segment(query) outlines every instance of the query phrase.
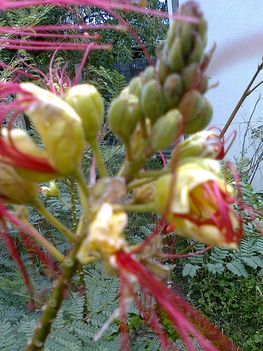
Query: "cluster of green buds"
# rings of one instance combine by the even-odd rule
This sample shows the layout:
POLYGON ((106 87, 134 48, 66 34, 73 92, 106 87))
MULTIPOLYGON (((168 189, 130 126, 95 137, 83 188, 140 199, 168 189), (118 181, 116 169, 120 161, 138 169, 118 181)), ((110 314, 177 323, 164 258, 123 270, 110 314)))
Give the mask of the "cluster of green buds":
POLYGON ((188 4, 181 8, 180 14, 184 16, 191 16, 196 19, 198 23, 189 23, 181 21, 174 21, 168 33, 167 39, 162 49, 159 50, 157 65, 148 67, 141 75, 131 80, 127 88, 112 102, 109 112, 109 120, 112 131, 123 141, 131 158, 136 157, 136 152, 141 153, 143 140, 150 140, 146 148, 146 154, 164 149, 174 142, 177 137, 183 134, 190 134, 203 130, 208 124, 212 116, 212 108, 208 101, 203 95, 207 89, 207 78, 204 72, 208 59, 204 52, 206 44, 207 26, 206 22, 196 5, 188 4))

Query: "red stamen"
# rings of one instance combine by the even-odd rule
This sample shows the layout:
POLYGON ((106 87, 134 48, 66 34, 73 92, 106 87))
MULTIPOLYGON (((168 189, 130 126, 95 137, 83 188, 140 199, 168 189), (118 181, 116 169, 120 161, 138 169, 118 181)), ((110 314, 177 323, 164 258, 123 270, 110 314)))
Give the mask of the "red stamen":
POLYGON ((195 338, 202 348, 207 351, 224 351, 228 350, 234 351, 238 350, 229 339, 222 335, 220 331, 217 329, 207 320, 195 310, 182 298, 153 277, 153 276, 141 263, 137 261, 129 254, 125 252, 119 252, 116 256, 117 264, 122 273, 127 272, 136 277, 139 284, 141 286, 148 290, 156 300, 160 306, 167 314, 176 330, 181 337, 183 342, 189 347, 194 348, 191 337, 195 338))

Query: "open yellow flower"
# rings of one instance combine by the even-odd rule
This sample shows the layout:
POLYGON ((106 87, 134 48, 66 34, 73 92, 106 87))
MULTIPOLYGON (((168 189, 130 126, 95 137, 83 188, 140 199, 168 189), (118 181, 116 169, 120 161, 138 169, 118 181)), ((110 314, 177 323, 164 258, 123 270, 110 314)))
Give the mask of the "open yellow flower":
POLYGON ((204 243, 221 247, 236 248, 242 236, 242 228, 239 220, 232 207, 234 200, 232 195, 233 191, 232 187, 228 184, 220 176, 220 165, 217 161, 209 159, 188 158, 177 167, 175 178, 171 173, 160 178, 157 182, 155 190, 155 202, 158 210, 174 228, 176 232, 180 235, 191 238, 204 243))

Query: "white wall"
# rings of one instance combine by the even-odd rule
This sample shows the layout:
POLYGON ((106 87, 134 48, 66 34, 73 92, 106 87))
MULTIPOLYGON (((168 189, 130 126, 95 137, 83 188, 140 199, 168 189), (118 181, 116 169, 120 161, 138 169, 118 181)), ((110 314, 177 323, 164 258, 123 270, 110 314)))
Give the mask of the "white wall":
MULTIPOLYGON (((252 77, 263 55, 263 0, 199 0, 200 5, 208 21, 208 48, 217 43, 217 49, 213 59, 208 70, 208 74, 211 78, 211 83, 219 82, 219 86, 206 94, 214 108, 214 118, 212 124, 222 128, 227 120, 244 89, 252 77)), ((238 114, 235 118, 229 130, 230 133, 234 128, 237 132, 237 137, 226 159, 232 159, 239 156, 246 124, 243 122, 247 121, 255 103, 261 92, 262 96, 253 118, 253 126, 263 124, 263 84, 245 101, 238 114)), ((261 165, 253 182, 255 190, 259 191, 263 191, 263 170, 261 165)), ((258 82, 263 79, 263 70, 259 77, 258 82)), ((249 143, 248 137, 246 142, 249 143)))

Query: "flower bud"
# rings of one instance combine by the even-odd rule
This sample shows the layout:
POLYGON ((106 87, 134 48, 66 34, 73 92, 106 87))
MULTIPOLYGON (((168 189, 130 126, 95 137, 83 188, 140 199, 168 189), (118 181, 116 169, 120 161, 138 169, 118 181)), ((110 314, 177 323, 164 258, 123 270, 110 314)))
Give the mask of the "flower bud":
POLYGON ((27 181, 21 177, 19 175, 12 166, 7 165, 0 162, 0 198, 8 203, 17 204, 28 204, 33 203, 37 195, 37 190, 36 186, 32 183, 27 181))
POLYGON ((42 186, 41 189, 41 193, 46 197, 59 197, 59 190, 55 182, 56 181, 49 181, 50 185, 49 187, 46 186, 42 186))
POLYGON ((203 97, 204 104, 194 120, 187 124, 185 128, 185 133, 191 134, 194 133, 198 132, 204 129, 208 125, 211 120, 213 111, 211 105, 206 98, 203 97))
POLYGON ((187 125, 196 119, 197 115, 199 114, 203 107, 204 103, 204 99, 202 95, 196 90, 192 90, 184 94, 184 95, 179 105, 179 109, 182 114, 184 119, 184 123, 187 125))
POLYGON ((60 174, 65 175, 75 172, 80 166, 85 143, 82 123, 80 118, 73 108, 59 97, 31 83, 22 83, 21 88, 32 95, 35 99, 33 103, 29 104, 26 109, 27 114, 39 133, 47 152, 49 162, 60 174))
POLYGON ((64 99, 78 114, 82 121, 85 137, 88 143, 90 142, 94 142, 99 131, 103 120, 104 110, 104 105, 103 100, 99 92, 93 85, 89 84, 82 84, 71 87, 67 92, 64 97, 64 99))
POLYGON ((157 180, 155 189, 154 198, 157 211, 164 215, 166 220, 173 225, 177 234, 194 239, 209 245, 215 245, 220 247, 235 248, 240 240, 242 232, 236 215, 232 207, 233 200, 232 196, 233 190, 224 180, 219 177, 220 165, 217 161, 208 159, 188 158, 184 162, 179 164, 176 169, 176 177, 171 174, 164 175, 157 180), (172 186, 175 179, 176 179, 176 186, 172 186))
POLYGON ((134 95, 130 94, 126 94, 125 96, 120 96, 112 101, 109 111, 108 116, 111 129, 116 136, 120 138, 123 142, 127 144, 136 127, 137 124, 142 117, 141 109, 138 97, 134 95))
POLYGON ((168 64, 174 73, 175 72, 179 72, 183 69, 184 65, 184 60, 182 52, 181 41, 179 37, 176 37, 168 52, 167 56, 168 64))
POLYGON ((195 44, 192 52, 188 60, 188 64, 195 63, 200 63, 201 60, 203 56, 204 52, 204 48, 203 43, 200 36, 198 34, 195 38, 195 44))
POLYGON ((163 57, 161 57, 157 62, 156 67, 161 84, 163 84, 168 76, 171 74, 171 70, 167 63, 165 63, 165 61, 163 57))
MULTIPOLYGON (((14 129, 9 131, 5 128, 1 128, 1 135, 8 144, 12 143, 17 151, 25 155, 32 156, 39 160, 42 160, 48 162, 48 157, 47 152, 43 149, 39 148, 34 142, 32 138, 28 135, 26 131, 21 129, 14 129)), ((19 175, 25 179, 34 182, 44 182, 55 178, 59 176, 58 174, 38 171, 34 171, 30 169, 18 167, 14 164, 13 166, 16 170, 19 175)))
POLYGON ((129 92, 134 95, 140 98, 142 87, 142 80, 140 76, 139 76, 132 79, 129 84, 129 92))
POLYGON ((182 82, 185 90, 189 90, 196 89, 196 87, 200 81, 201 77, 201 73, 199 65, 197 63, 193 63, 189 65, 182 71, 181 78, 182 76, 182 82))
POLYGON ((151 66, 148 66, 145 70, 142 75, 142 79, 144 84, 154 79, 156 79, 157 75, 156 76, 156 71, 155 67, 151 66))
POLYGON ((173 109, 168 112, 163 116, 158 119, 154 126, 152 130, 151 139, 151 146, 154 151, 159 151, 167 148, 171 144, 175 141, 183 119, 181 114, 177 109, 173 109))
POLYGON ((154 123, 158 117, 160 117, 164 111, 165 107, 165 103, 161 85, 160 84, 157 80, 152 80, 148 82, 143 86, 141 100, 142 110, 145 116, 146 117, 147 117, 154 123))
POLYGON ((218 155, 222 152, 223 146, 222 142, 217 134, 211 131, 203 131, 196 133, 191 136, 185 140, 179 143, 176 148, 173 152, 171 156, 172 163, 173 159, 178 157, 181 159, 191 157, 196 157, 217 159, 218 155))
POLYGON ((165 81, 163 88, 163 92, 166 103, 169 108, 173 108, 177 106, 182 92, 183 87, 182 85, 182 81, 179 75, 175 73, 168 76, 168 77, 165 81))
POLYGON ((183 23, 182 21, 181 28, 180 36, 181 38, 182 52, 185 57, 187 57, 190 53, 192 49, 193 43, 193 31, 191 25, 188 24, 190 23, 183 23))

